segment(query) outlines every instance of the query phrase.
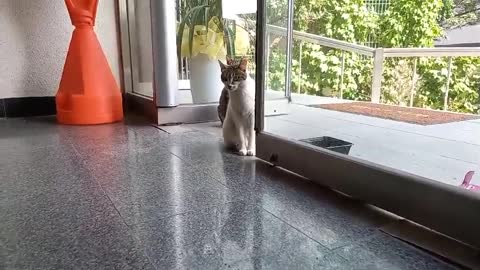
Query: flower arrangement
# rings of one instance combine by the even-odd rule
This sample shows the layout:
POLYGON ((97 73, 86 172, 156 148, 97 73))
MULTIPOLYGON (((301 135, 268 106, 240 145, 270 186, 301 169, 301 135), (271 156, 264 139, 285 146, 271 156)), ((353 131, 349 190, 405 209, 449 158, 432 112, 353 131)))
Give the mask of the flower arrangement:
POLYGON ((222 18, 222 0, 191 0, 182 2, 181 16, 182 20, 179 22, 177 32, 177 52, 179 59, 186 57, 193 57, 202 54, 207 55, 210 60, 224 60, 226 56, 245 55, 248 53, 250 40, 248 32, 234 20, 229 20, 222 18))

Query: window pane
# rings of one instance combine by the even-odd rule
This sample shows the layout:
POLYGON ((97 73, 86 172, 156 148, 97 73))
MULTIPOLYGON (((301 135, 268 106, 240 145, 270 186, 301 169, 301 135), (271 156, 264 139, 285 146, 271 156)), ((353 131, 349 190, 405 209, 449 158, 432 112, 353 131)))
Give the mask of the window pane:
MULTIPOLYGON (((469 171, 477 171, 470 183, 480 186, 480 60, 479 53, 480 35, 466 34, 474 37, 466 41, 458 36, 458 29, 450 30, 451 25, 459 22, 450 19, 439 0, 435 4, 419 1, 409 6, 402 6, 402 1, 375 0, 359 1, 295 1, 294 28, 297 32, 293 37, 292 63, 291 98, 291 102, 283 105, 282 113, 274 114, 266 101, 265 128, 267 132, 310 144, 345 155, 397 169, 455 186, 460 186, 469 171), (401 50, 392 51, 391 48, 430 48, 426 49, 401 50), (408 23, 403 21, 404 17, 413 18, 408 23)), ((285 43, 286 21, 287 1, 269 1, 268 15, 279 20, 269 19, 269 23, 284 27, 280 29, 268 27, 269 44, 267 72, 267 91, 285 90, 286 56, 285 43)), ((462 31, 474 31, 466 23, 462 31)))

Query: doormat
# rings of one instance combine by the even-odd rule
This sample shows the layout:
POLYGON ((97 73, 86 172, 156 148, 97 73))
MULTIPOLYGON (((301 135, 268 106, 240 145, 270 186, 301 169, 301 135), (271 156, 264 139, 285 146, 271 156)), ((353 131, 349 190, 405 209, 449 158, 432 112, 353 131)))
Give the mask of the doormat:
POLYGON ((352 102, 348 103, 329 104, 311 105, 313 107, 361 115, 380 118, 409 123, 421 125, 432 125, 471 120, 480 118, 480 115, 476 115, 456 113, 432 110, 397 106, 364 102, 352 102))

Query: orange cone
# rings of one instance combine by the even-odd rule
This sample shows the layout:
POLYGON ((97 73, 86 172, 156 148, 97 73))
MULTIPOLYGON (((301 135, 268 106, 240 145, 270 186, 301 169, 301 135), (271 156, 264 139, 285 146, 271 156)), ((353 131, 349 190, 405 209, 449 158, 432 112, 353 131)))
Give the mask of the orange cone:
POLYGON ((98 0, 65 0, 72 23, 75 27, 70 44, 59 88, 56 97, 57 118, 58 122, 65 124, 83 125, 109 123, 123 120, 122 94, 116 82, 100 44, 93 29, 95 21, 98 0))

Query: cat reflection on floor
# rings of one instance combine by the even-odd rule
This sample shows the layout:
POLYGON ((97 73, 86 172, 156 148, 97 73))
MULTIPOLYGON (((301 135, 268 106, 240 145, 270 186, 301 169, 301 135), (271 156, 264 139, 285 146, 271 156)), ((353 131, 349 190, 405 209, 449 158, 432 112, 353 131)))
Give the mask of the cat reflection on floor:
POLYGON ((246 155, 251 156, 255 156, 255 142, 254 119, 255 95, 255 84, 253 79, 248 75, 247 68, 248 59, 244 58, 237 64, 230 60, 225 64, 219 61, 221 69, 221 79, 224 85, 220 99, 220 103, 218 109, 219 117, 222 122, 224 140, 227 147, 232 149, 242 156, 246 155))

